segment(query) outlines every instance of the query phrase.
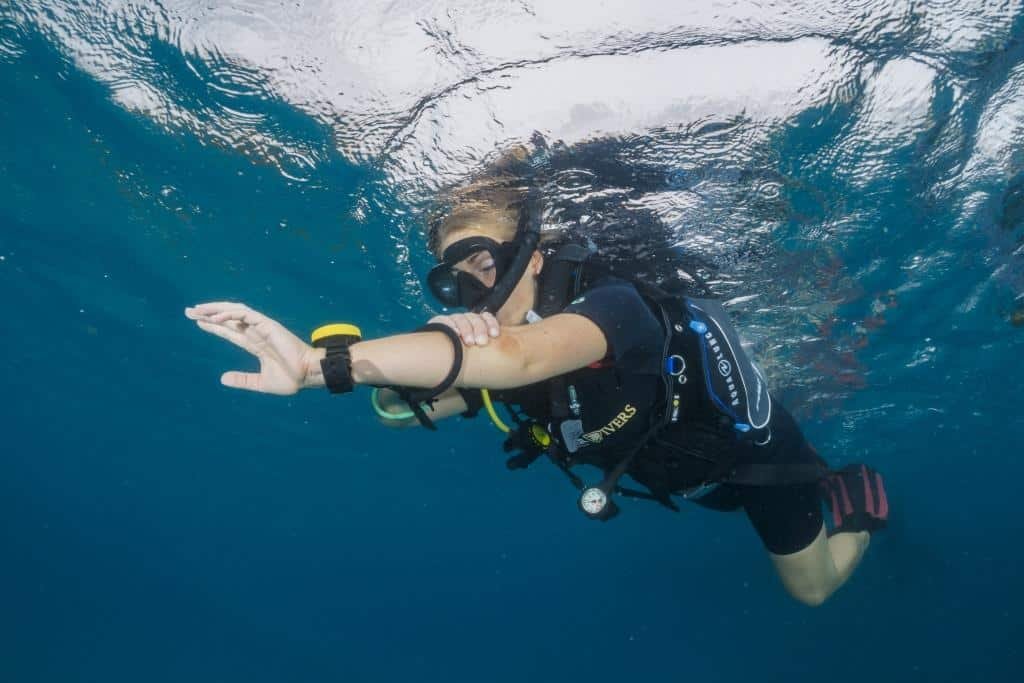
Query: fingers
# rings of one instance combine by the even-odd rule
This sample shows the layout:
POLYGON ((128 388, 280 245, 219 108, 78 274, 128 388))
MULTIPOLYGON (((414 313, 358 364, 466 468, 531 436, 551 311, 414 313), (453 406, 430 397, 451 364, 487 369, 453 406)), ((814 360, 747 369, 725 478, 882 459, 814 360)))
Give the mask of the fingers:
POLYGON ((457 333, 466 345, 471 345, 476 341, 472 339, 466 339, 456 321, 454 316, 440 315, 442 316, 436 316, 428 321, 430 323, 440 323, 450 328, 457 333))
POLYGON ((458 314, 451 316, 455 322, 460 335, 467 345, 479 344, 484 346, 488 340, 486 333, 485 326, 478 315, 470 314, 458 314))
POLYGON ((500 327, 495 317, 489 313, 480 314, 472 313, 435 316, 429 322, 443 324, 453 329, 467 346, 478 345, 486 345, 490 338, 497 337, 500 332, 500 327))
POLYGON ((273 334, 276 323, 262 314, 241 303, 229 302, 211 302, 184 309, 186 317, 195 321, 204 330, 225 338, 252 353, 257 354, 256 348, 273 334), (235 334, 225 334, 226 330, 235 334), (215 327, 206 327, 203 323, 215 327))
POLYGON ((210 315, 221 311, 227 308, 240 305, 234 302, 212 302, 208 303, 202 303, 185 309, 185 313, 186 317, 195 320, 208 317, 210 315))
POLYGON ((237 321, 246 325, 254 326, 261 322, 265 317, 256 312, 244 307, 245 308, 224 311, 210 315, 208 319, 214 322, 219 323, 227 321, 237 321))
POLYGON ((255 344, 240 331, 229 327, 230 322, 222 324, 217 324, 204 320, 197 320, 197 326, 201 329, 216 336, 220 337, 240 347, 254 355, 258 355, 258 350, 255 344))
POLYGON ((200 304, 185 309, 185 316, 196 321, 203 319, 218 323, 228 320, 235 320, 243 322, 249 325, 255 325, 265 319, 263 315, 253 310, 244 304, 233 302, 213 302, 200 304))
POLYGON ((224 386, 256 392, 262 391, 260 382, 261 378, 260 374, 256 373, 245 373, 237 371, 230 371, 224 373, 221 378, 221 382, 224 386))
POLYGON ((491 338, 495 338, 499 336, 500 332, 500 326, 497 320, 493 314, 489 312, 484 312, 481 317, 491 338))

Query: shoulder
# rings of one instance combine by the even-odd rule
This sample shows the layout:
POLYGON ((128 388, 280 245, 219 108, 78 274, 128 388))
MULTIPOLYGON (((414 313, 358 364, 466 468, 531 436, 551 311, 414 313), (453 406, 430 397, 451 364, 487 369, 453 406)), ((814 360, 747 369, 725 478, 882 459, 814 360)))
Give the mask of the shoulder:
POLYGON ((589 286, 566 307, 564 312, 586 317, 600 328, 605 337, 613 357, 617 360, 634 353, 660 352, 664 334, 659 318, 648 302, 631 282, 613 277, 603 277, 589 286))
POLYGON ((566 312, 575 312, 593 307, 598 304, 606 306, 613 305, 635 307, 641 310, 649 307, 634 284, 628 281, 612 276, 604 276, 589 285, 572 300, 566 308, 566 312))

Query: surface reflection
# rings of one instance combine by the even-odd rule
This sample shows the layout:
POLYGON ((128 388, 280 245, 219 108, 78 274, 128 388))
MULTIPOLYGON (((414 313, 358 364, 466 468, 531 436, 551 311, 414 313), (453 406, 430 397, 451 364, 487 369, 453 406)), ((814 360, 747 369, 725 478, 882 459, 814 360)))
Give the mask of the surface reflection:
MULTIPOLYGON (((323 167, 334 154, 380 171, 381 186, 367 189, 350 221, 364 221, 367 210, 387 214, 401 253, 394 270, 417 293, 423 264, 421 215, 439 189, 458 182, 512 145, 529 143, 546 174, 549 229, 569 227, 625 258, 641 257, 660 278, 671 277, 673 258, 689 259, 730 303, 775 380, 805 397, 840 396, 870 383, 872 340, 897 310, 920 309, 938 289, 958 300, 955 311, 968 316, 986 293, 1004 297, 1000 316, 1019 326, 1023 277, 1019 207, 1024 75, 1012 36, 1020 2, 785 2, 667 3, 657 0, 546 3, 410 2, 381 4, 352 2, 61 2, 34 0, 0 8, 0 60, 17 60, 21 34, 42 33, 76 66, 108 86, 112 100, 168 129, 271 165, 292 182, 328 185, 323 167), (637 230, 663 237, 666 254, 630 253, 637 230)), ((906 351, 908 368, 925 361, 919 351, 931 344, 914 339, 906 351)), ((425 307, 426 299, 411 297, 409 307, 425 307)))

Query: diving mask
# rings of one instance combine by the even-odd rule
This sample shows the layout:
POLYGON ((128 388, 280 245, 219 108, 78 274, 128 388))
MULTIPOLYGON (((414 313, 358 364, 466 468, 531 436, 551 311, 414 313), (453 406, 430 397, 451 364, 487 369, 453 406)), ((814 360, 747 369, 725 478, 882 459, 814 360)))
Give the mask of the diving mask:
POLYGON ((495 313, 504 305, 526 270, 540 239, 541 212, 539 206, 539 191, 535 187, 528 192, 514 241, 500 243, 485 236, 471 236, 455 242, 446 249, 439 264, 430 271, 427 279, 429 288, 441 303, 447 306, 467 308, 476 313, 490 312, 495 313), (489 268, 493 268, 493 279, 491 275, 489 268), (491 264, 485 263, 488 256, 491 264))
MULTIPOLYGON (((428 286, 436 298, 445 306, 473 309, 482 304, 509 271, 509 267, 514 260, 519 246, 516 241, 500 243, 486 236, 471 236, 455 242, 446 249, 439 264, 432 268, 427 277, 428 286)), ((505 302, 501 300, 496 307, 486 309, 493 311, 505 302)))

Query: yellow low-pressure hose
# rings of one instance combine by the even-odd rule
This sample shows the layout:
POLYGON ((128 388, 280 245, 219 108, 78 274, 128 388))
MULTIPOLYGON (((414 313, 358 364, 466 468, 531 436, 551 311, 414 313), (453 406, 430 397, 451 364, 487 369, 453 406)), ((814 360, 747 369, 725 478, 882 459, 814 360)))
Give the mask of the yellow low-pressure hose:
POLYGON ((503 422, 498 416, 495 410, 488 389, 481 389, 480 391, 484 406, 493 424, 501 431, 508 434, 511 430, 510 427, 503 422))

